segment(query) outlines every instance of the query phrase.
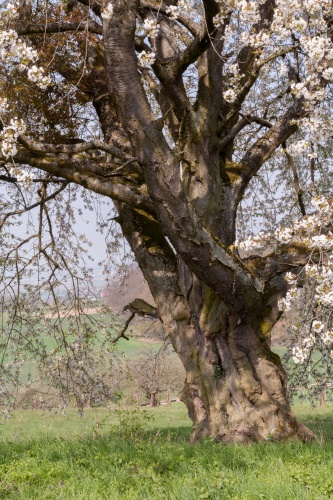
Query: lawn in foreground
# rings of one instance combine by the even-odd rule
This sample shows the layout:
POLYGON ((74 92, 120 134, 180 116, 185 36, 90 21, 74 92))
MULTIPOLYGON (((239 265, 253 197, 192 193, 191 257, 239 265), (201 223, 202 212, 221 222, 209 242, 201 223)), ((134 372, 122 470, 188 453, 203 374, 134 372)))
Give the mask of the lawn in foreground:
POLYGON ((303 405, 295 408, 299 418, 317 432, 319 440, 309 446, 296 442, 282 444, 271 442, 246 447, 217 444, 209 440, 192 446, 188 442, 190 426, 184 405, 175 403, 170 407, 148 408, 144 414, 133 409, 109 412, 104 409, 89 409, 81 419, 73 410, 66 416, 49 414, 42 417, 36 412, 15 412, 14 418, 0 427, 0 498, 17 499, 116 499, 173 499, 237 499, 241 500, 264 499, 322 499, 333 498, 333 406, 314 410, 303 405))

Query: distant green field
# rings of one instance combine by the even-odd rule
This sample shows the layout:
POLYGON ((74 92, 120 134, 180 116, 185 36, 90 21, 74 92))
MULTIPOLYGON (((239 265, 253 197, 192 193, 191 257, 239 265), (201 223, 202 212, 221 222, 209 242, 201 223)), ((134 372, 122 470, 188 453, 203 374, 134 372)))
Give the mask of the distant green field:
MULTIPOLYGON (((117 343, 117 350, 127 355, 132 356, 134 352, 138 349, 144 348, 144 346, 149 347, 149 345, 153 345, 157 348, 163 344, 160 342, 152 342, 152 344, 146 344, 139 339, 134 329, 134 333, 133 334, 133 329, 129 328, 128 332, 126 335, 130 337, 130 340, 128 341, 122 337, 117 343)), ((91 314, 88 316, 92 321, 93 329, 95 328, 96 341, 102 338, 99 330, 100 326, 100 321, 102 317, 100 314, 91 314), (96 321, 96 324, 94 328, 94 321, 96 321)), ((52 327, 50 330, 50 335, 43 335, 42 340, 45 344, 47 350, 54 349, 57 345, 56 341, 52 333, 52 327)), ((68 322, 65 318, 62 323, 62 327, 65 335, 68 334, 68 322)), ((55 323, 57 319, 50 319, 51 325, 55 323)), ((22 332, 23 336, 26 332, 26 328, 22 327, 22 332)), ((116 336, 118 332, 115 328, 112 333, 116 336)), ((115 321, 121 324, 121 319, 116 318, 115 321)), ((6 362, 10 361, 10 357, 6 356, 5 361, 6 362)), ((37 329, 39 325, 37 323, 36 327, 37 329)))
POLYGON ((152 349, 157 352, 161 348, 163 344, 162 342, 154 341, 150 343, 143 342, 140 338, 133 336, 128 341, 124 339, 120 339, 117 343, 116 349, 118 353, 123 353, 130 359, 137 357, 143 352, 147 351, 147 349, 152 349))
MULTIPOLYGON (((158 341, 150 343, 143 342, 136 332, 135 328, 129 328, 128 332, 129 340, 121 338, 116 344, 116 348, 119 353, 123 353, 130 358, 137 357, 142 352, 151 348, 157 351, 162 345, 162 343, 158 341)), ((43 335, 42 340, 45 344, 47 350, 54 349, 57 345, 51 331, 49 335, 43 335)), ((101 336, 99 329, 98 323, 101 319, 101 315, 97 313, 95 314, 89 314, 89 318, 96 321, 96 339, 97 343, 101 336)), ((273 347, 273 351, 282 356, 285 351, 285 347, 273 347)), ((68 333, 67 321, 64 318, 63 323, 63 329, 65 334, 68 333)), ((7 354, 4 359, 4 362, 11 362, 11 357, 7 354)), ((24 368, 24 372, 29 372, 28 368, 24 368)), ((21 332, 24 334, 26 330, 24 327, 21 332)), ((116 337, 117 331, 115 328, 114 334, 116 337)), ((115 321, 120 321, 117 317, 115 321)), ((56 321, 54 318, 51 323, 56 321)))
POLYGON ((165 406, 143 410, 121 410, 120 419, 116 410, 88 409, 81 418, 72 410, 66 416, 27 411, 14 412, 13 418, 0 426, 0 498, 11 499, 136 500, 150 499, 155 500, 255 500, 259 499, 282 500, 323 500, 333 498, 333 430, 332 407, 326 407, 315 410, 306 406, 299 406, 295 409, 300 419, 317 433, 318 440, 312 444, 268 442, 250 446, 216 444, 210 440, 194 445, 189 444, 190 424, 183 403, 174 403, 171 407, 165 406))

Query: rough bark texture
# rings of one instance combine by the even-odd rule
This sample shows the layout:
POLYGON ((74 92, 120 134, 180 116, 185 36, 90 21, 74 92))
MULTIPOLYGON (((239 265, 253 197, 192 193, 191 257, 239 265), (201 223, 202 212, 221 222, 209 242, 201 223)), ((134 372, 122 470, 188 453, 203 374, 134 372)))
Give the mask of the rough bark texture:
POLYGON ((289 405, 287 393, 287 378, 278 355, 271 352, 261 327, 262 313, 261 308, 248 310, 240 317, 237 311, 226 307, 217 294, 199 281, 175 255, 157 225, 142 214, 120 206, 123 231, 131 246, 150 287, 166 331, 186 370, 186 381, 180 397, 188 408, 189 415, 193 422, 191 437, 193 441, 212 436, 221 441, 246 443, 257 440, 298 438, 308 442, 314 434, 297 421, 289 405))

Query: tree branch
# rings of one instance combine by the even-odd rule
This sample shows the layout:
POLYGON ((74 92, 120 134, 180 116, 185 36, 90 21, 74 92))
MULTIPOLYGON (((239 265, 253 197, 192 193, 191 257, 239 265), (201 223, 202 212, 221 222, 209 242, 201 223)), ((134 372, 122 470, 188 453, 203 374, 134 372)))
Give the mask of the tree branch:
MULTIPOLYGON (((167 12, 167 7, 161 4, 161 2, 155 2, 151 0, 150 1, 146 0, 140 0, 140 8, 160 14, 169 17, 169 15, 167 12)), ((198 24, 194 22, 189 18, 181 14, 177 15, 177 21, 182 25, 190 32, 193 37, 198 37, 201 30, 198 24)))
POLYGON ((248 125, 255 123, 268 128, 272 128, 272 124, 268 121, 259 117, 252 115, 246 115, 234 125, 228 134, 228 135, 223 138, 219 145, 220 151, 232 142, 241 130, 242 130, 248 125))
POLYGON ((127 304, 124 308, 123 311, 128 310, 133 314, 137 314, 141 316, 148 316, 156 318, 158 318, 158 311, 156 307, 146 302, 145 300, 141 299, 134 299, 131 303, 127 304))
MULTIPOLYGON (((106 152, 120 159, 124 160, 125 156, 123 152, 118 148, 102 142, 98 140, 95 140, 88 142, 83 141, 75 144, 51 144, 38 142, 28 138, 24 135, 19 135, 18 141, 27 149, 31 151, 45 154, 52 153, 63 153, 73 155, 80 153, 98 149, 106 152)), ((129 159, 134 161, 137 159, 131 158, 129 159)))
POLYGON ((170 70, 175 74, 183 74, 189 66, 195 62, 201 54, 205 52, 210 45, 211 41, 207 31, 205 30, 199 34, 199 36, 192 41, 187 48, 182 51, 178 57, 172 59, 172 64, 170 64, 170 70))
POLYGON ((111 344, 115 344, 120 338, 125 338, 123 339, 129 340, 129 337, 125 335, 126 330, 128 329, 129 325, 134 318, 135 317, 135 313, 131 313, 131 314, 127 320, 126 321, 124 326, 118 334, 111 342, 111 344))
POLYGON ((75 22, 49 23, 50 24, 29 24, 24 28, 17 30, 18 35, 21 36, 25 35, 42 34, 46 33, 51 34, 61 33, 73 31, 86 31, 100 35, 104 34, 101 26, 93 20, 87 20, 89 21, 75 22))
POLYGON ((285 142, 298 128, 297 121, 301 118, 305 117, 308 113, 304 106, 303 99, 298 99, 274 125, 269 130, 265 135, 257 140, 246 153, 240 163, 243 167, 241 173, 242 181, 237 185, 236 192, 237 201, 240 201, 249 182, 265 162, 269 159, 279 146, 285 142))
MULTIPOLYGON (((135 15, 122 0, 114 0, 114 16, 104 26, 104 41, 106 48, 106 67, 110 92, 115 103, 116 110, 124 128, 131 131, 131 140, 135 153, 144 169, 147 188, 164 231, 179 254, 191 270, 201 279, 227 301, 235 301, 229 292, 233 282, 238 286, 251 291, 252 306, 261 296, 263 284, 229 249, 213 238, 210 232, 198 218, 195 211, 186 198, 180 175, 179 159, 170 148, 161 130, 156 127, 152 113, 145 96, 137 69, 134 48, 135 24, 135 15), (123 19, 122 23, 117 22, 119 18, 123 19)), ((240 313, 244 310, 244 304, 241 299, 236 306, 240 313)))
MULTIPOLYGON (((180 55, 179 50, 173 40, 174 35, 172 31, 170 22, 163 17, 160 24, 159 34, 155 41, 155 49, 157 56, 157 62, 152 66, 155 74, 160 83, 160 90, 158 100, 162 113, 165 114, 167 109, 174 108, 174 112, 179 122, 182 120, 186 113, 192 108, 185 90, 181 70, 177 67, 180 55)), ((175 129, 173 120, 169 121, 171 128, 171 134, 175 129)))
POLYGON ((315 257, 314 249, 309 249, 308 246, 300 241, 296 241, 288 245, 282 245, 279 249, 264 256, 252 256, 244 259, 244 262, 257 273, 264 282, 267 282, 273 278, 287 272, 289 272, 294 268, 306 265, 310 256, 315 257))
POLYGON ((205 19, 207 28, 210 35, 211 36, 213 36, 217 29, 216 28, 213 21, 214 17, 220 12, 220 7, 218 2, 214 0, 203 0, 203 2, 205 13, 205 19))
MULTIPOLYGON (((237 57, 238 66, 242 75, 240 85, 244 86, 248 80, 251 76, 251 71, 253 67, 255 60, 257 56, 257 52, 252 46, 249 46, 242 48, 237 57)), ((276 5, 275 0, 267 0, 260 5, 260 18, 258 22, 254 25, 251 31, 258 33, 264 29, 269 29, 274 17, 274 12, 276 5)))
POLYGON ((32 153, 21 151, 15 156, 15 163, 26 164, 67 180, 69 182, 73 182, 82 186, 92 191, 109 197, 134 207, 143 209, 154 215, 155 211, 155 206, 145 192, 144 188, 128 186, 128 182, 126 185, 119 182, 115 182, 115 178, 108 178, 108 171, 100 167, 95 166, 86 158, 81 159, 67 158, 60 158, 47 156, 43 157, 39 155, 32 153))
POLYGON ((242 88, 238 94, 235 100, 231 105, 230 111, 222 122, 221 127, 222 128, 228 125, 240 111, 241 107, 250 91, 257 80, 259 76, 260 69, 272 60, 287 54, 293 51, 295 49, 292 47, 285 47, 270 55, 263 59, 259 60, 249 73, 242 88))
POLYGON ((102 11, 101 3, 95 0, 77 0, 78 2, 92 10, 97 16, 100 16, 102 11))
POLYGON ((292 157, 288 152, 286 148, 286 144, 284 142, 282 145, 288 164, 292 171, 293 175, 294 184, 298 200, 298 201, 302 215, 305 216, 306 212, 304 203, 302 190, 300 189, 299 178, 297 171, 296 166, 292 157))
POLYGON ((20 210, 16 210, 11 212, 6 213, 0 222, 0 231, 4 224, 8 218, 13 216, 22 214, 32 210, 37 207, 43 204, 44 204, 50 200, 55 198, 67 187, 68 183, 66 183, 66 184, 62 186, 57 190, 45 198, 31 205, 20 210))

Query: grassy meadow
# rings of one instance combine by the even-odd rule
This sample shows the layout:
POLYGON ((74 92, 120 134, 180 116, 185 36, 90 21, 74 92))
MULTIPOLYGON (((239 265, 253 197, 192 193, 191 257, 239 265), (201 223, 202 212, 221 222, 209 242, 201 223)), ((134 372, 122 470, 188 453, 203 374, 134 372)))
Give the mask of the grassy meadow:
MULTIPOLYGON (((296 404, 294 408, 300 420, 316 432, 317 440, 311 444, 293 442, 280 444, 274 441, 248 446, 216 444, 211 439, 197 444, 189 444, 191 424, 183 403, 174 403, 170 406, 164 405, 154 408, 122 407, 86 409, 82 417, 73 409, 64 414, 34 410, 14 411, 11 419, 0 421, 0 499, 30 500, 34 499, 113 500, 194 500, 215 499, 228 500, 277 499, 333 499, 333 405, 314 409, 309 406, 296 404)), ((117 343, 117 351, 132 359, 148 348, 158 349, 163 345, 159 342, 147 343, 134 334, 129 341, 122 339, 117 343)), ((285 348, 275 348, 277 354, 282 355, 285 348)), ((26 365, 26 371, 33 371, 35 367, 26 365)))
POLYGON ((264 499, 324 499, 333 498, 333 406, 326 406, 314 410, 308 406, 296 406, 295 410, 301 420, 317 433, 318 440, 312 444, 267 442, 257 445, 246 446, 217 444, 210 440, 194 445, 189 443, 190 423, 184 406, 181 402, 154 408, 87 409, 82 418, 73 410, 64 415, 34 411, 16 411, 11 419, 0 424, 0 498, 11 499, 72 499, 79 500, 118 499, 141 500, 145 499, 164 500, 237 499, 241 500, 264 499))

